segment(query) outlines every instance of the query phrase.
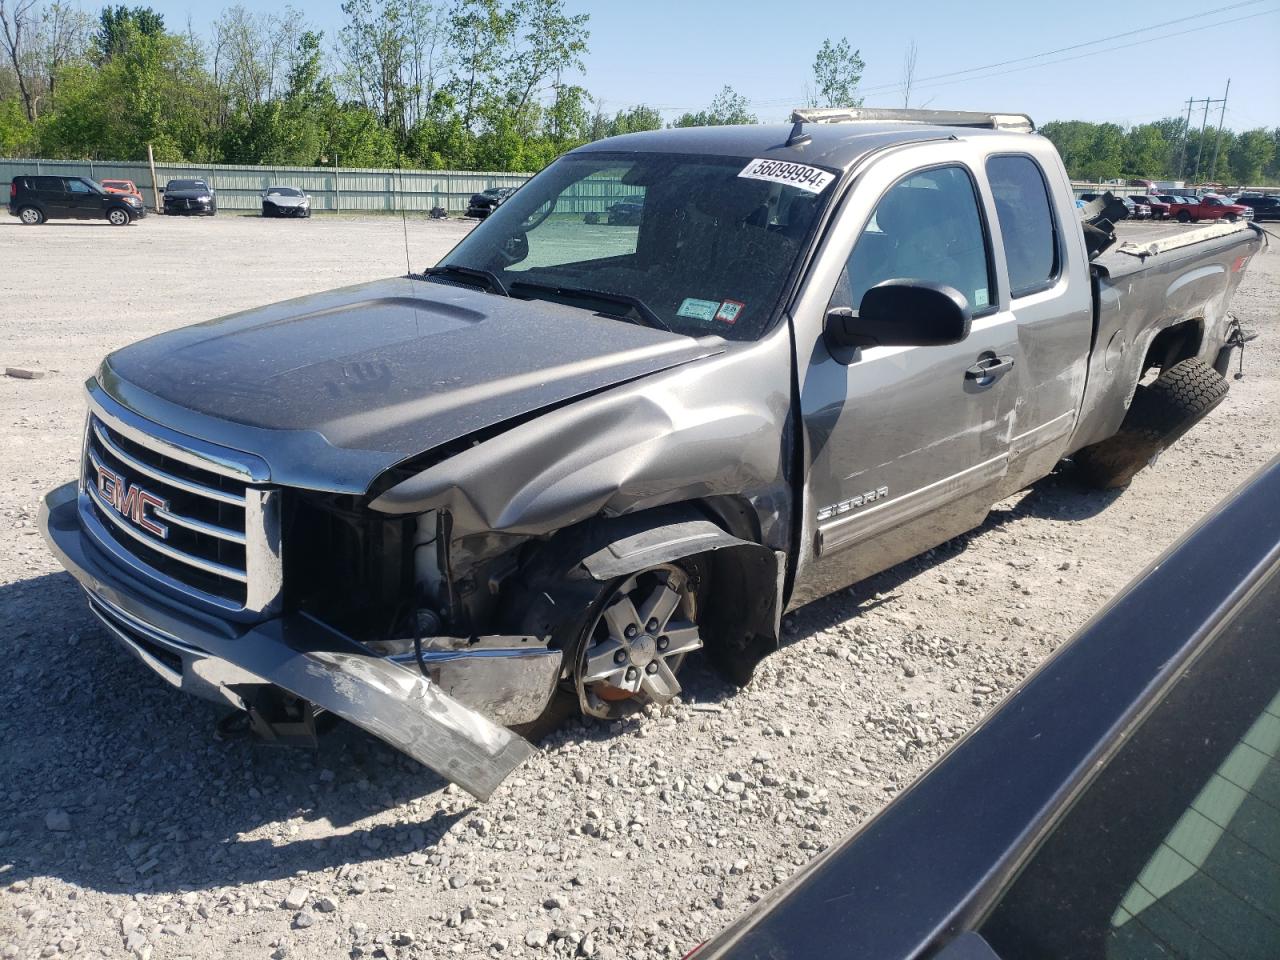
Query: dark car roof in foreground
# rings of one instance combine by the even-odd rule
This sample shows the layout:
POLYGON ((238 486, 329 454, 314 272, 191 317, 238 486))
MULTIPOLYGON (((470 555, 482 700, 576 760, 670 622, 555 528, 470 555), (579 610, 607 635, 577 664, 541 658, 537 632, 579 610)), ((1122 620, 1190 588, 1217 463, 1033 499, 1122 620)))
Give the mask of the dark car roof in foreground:
POLYGON ((1250 613, 1257 585, 1280 575, 1280 460, 1278 456, 1225 500, 1118 595, 973 732, 860 831, 831 848, 695 955, 701 960, 780 960, 815 957, 862 957, 893 960, 918 957, 972 923, 1009 878, 1045 827, 1098 767, 1110 746, 1126 733, 1205 642, 1241 626, 1242 618, 1261 613, 1274 618, 1277 601, 1274 592, 1250 613))
POLYGON ((571 155, 599 152, 638 151, 766 158, 842 169, 846 170, 867 155, 895 144, 971 136, 991 136, 994 132, 980 129, 936 126, 911 122, 858 122, 806 123, 802 130, 810 139, 794 146, 785 146, 793 128, 791 124, 763 124, 667 129, 628 134, 594 142, 577 148, 571 155))

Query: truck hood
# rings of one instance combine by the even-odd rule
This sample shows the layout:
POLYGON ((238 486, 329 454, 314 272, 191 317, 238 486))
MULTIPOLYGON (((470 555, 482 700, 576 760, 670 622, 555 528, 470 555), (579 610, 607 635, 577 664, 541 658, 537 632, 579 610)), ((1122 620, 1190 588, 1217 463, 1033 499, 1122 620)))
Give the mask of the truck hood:
POLYGON ((390 466, 453 441, 597 391, 723 351, 724 342, 718 337, 694 339, 555 304, 506 298, 468 288, 406 277, 383 280, 278 303, 155 336, 108 355, 97 376, 103 391, 136 413, 176 432, 254 455, 266 463, 271 483, 335 492, 362 493, 390 466))

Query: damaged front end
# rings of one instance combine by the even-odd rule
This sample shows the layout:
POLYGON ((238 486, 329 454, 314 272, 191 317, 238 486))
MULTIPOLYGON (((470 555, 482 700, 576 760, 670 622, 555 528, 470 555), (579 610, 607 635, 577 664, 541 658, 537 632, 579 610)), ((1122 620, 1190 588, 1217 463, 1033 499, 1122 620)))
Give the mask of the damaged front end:
MULTIPOLYGON (((528 742, 447 692, 479 693, 492 700, 501 698, 492 672, 477 669, 477 663, 503 662, 502 676, 518 679, 521 691, 541 689, 548 700, 559 669, 559 652, 538 648, 533 638, 502 638, 503 647, 486 638, 473 658, 465 641, 457 641, 452 650, 433 649, 436 681, 396 658, 380 654, 304 612, 289 613, 244 627, 168 604, 160 595, 132 581, 121 582, 117 570, 82 532, 77 507, 79 496, 75 483, 56 489, 45 498, 41 523, 57 556, 87 591, 92 611, 121 643, 165 680, 186 692, 248 709, 255 723, 285 739, 307 732, 314 712, 324 711, 350 721, 426 765, 483 801, 513 769, 535 752, 528 742), (529 649, 505 645, 517 640, 529 642, 529 649)), ((534 708, 526 696, 526 711, 534 708)))
POLYGON ((559 679, 562 655, 542 638, 520 634, 496 636, 470 627, 486 615, 483 605, 449 592, 441 617, 425 599, 435 569, 435 519, 385 517, 360 508, 359 498, 264 486, 251 459, 159 432, 91 384, 82 477, 48 494, 42 510, 42 528, 54 552, 87 592, 92 612, 128 650, 181 691, 247 711, 253 730, 269 739, 300 743, 313 738, 316 716, 330 714, 348 720, 439 772, 482 800, 535 749, 505 726, 531 722, 544 712, 559 679), (427 532, 430 545, 418 543, 418 528, 427 532))

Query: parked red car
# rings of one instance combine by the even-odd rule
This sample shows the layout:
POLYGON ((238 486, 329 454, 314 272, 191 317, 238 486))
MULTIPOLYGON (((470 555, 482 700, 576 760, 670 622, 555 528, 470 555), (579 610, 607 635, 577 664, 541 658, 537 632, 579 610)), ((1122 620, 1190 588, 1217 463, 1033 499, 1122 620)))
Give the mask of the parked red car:
POLYGON ((142 199, 142 195, 139 189, 134 182, 130 180, 114 179, 106 179, 98 182, 107 193, 118 195, 131 195, 142 199))
POLYGON ((1147 208, 1152 219, 1168 219, 1171 215, 1170 204, 1164 202, 1157 197, 1143 194, 1129 195, 1128 199, 1138 206, 1147 208))

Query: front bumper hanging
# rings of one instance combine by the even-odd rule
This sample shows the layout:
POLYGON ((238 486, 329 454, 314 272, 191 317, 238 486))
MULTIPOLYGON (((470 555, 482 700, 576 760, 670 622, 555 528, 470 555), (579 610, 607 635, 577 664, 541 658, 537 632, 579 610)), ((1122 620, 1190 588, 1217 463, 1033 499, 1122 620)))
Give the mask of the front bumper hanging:
MULTIPOLYGON (((537 750, 529 742, 443 691, 414 666, 376 655, 363 645, 303 613, 288 614, 247 627, 176 606, 138 581, 124 579, 83 531, 78 520, 76 482, 47 493, 40 514, 41 529, 58 559, 86 590, 92 611, 122 644, 170 683, 184 691, 244 707, 244 698, 235 691, 269 684, 353 723, 429 767, 482 801, 513 771, 537 750)), ((549 700, 560 666, 560 652, 541 650, 505 663, 533 681, 549 700)))

